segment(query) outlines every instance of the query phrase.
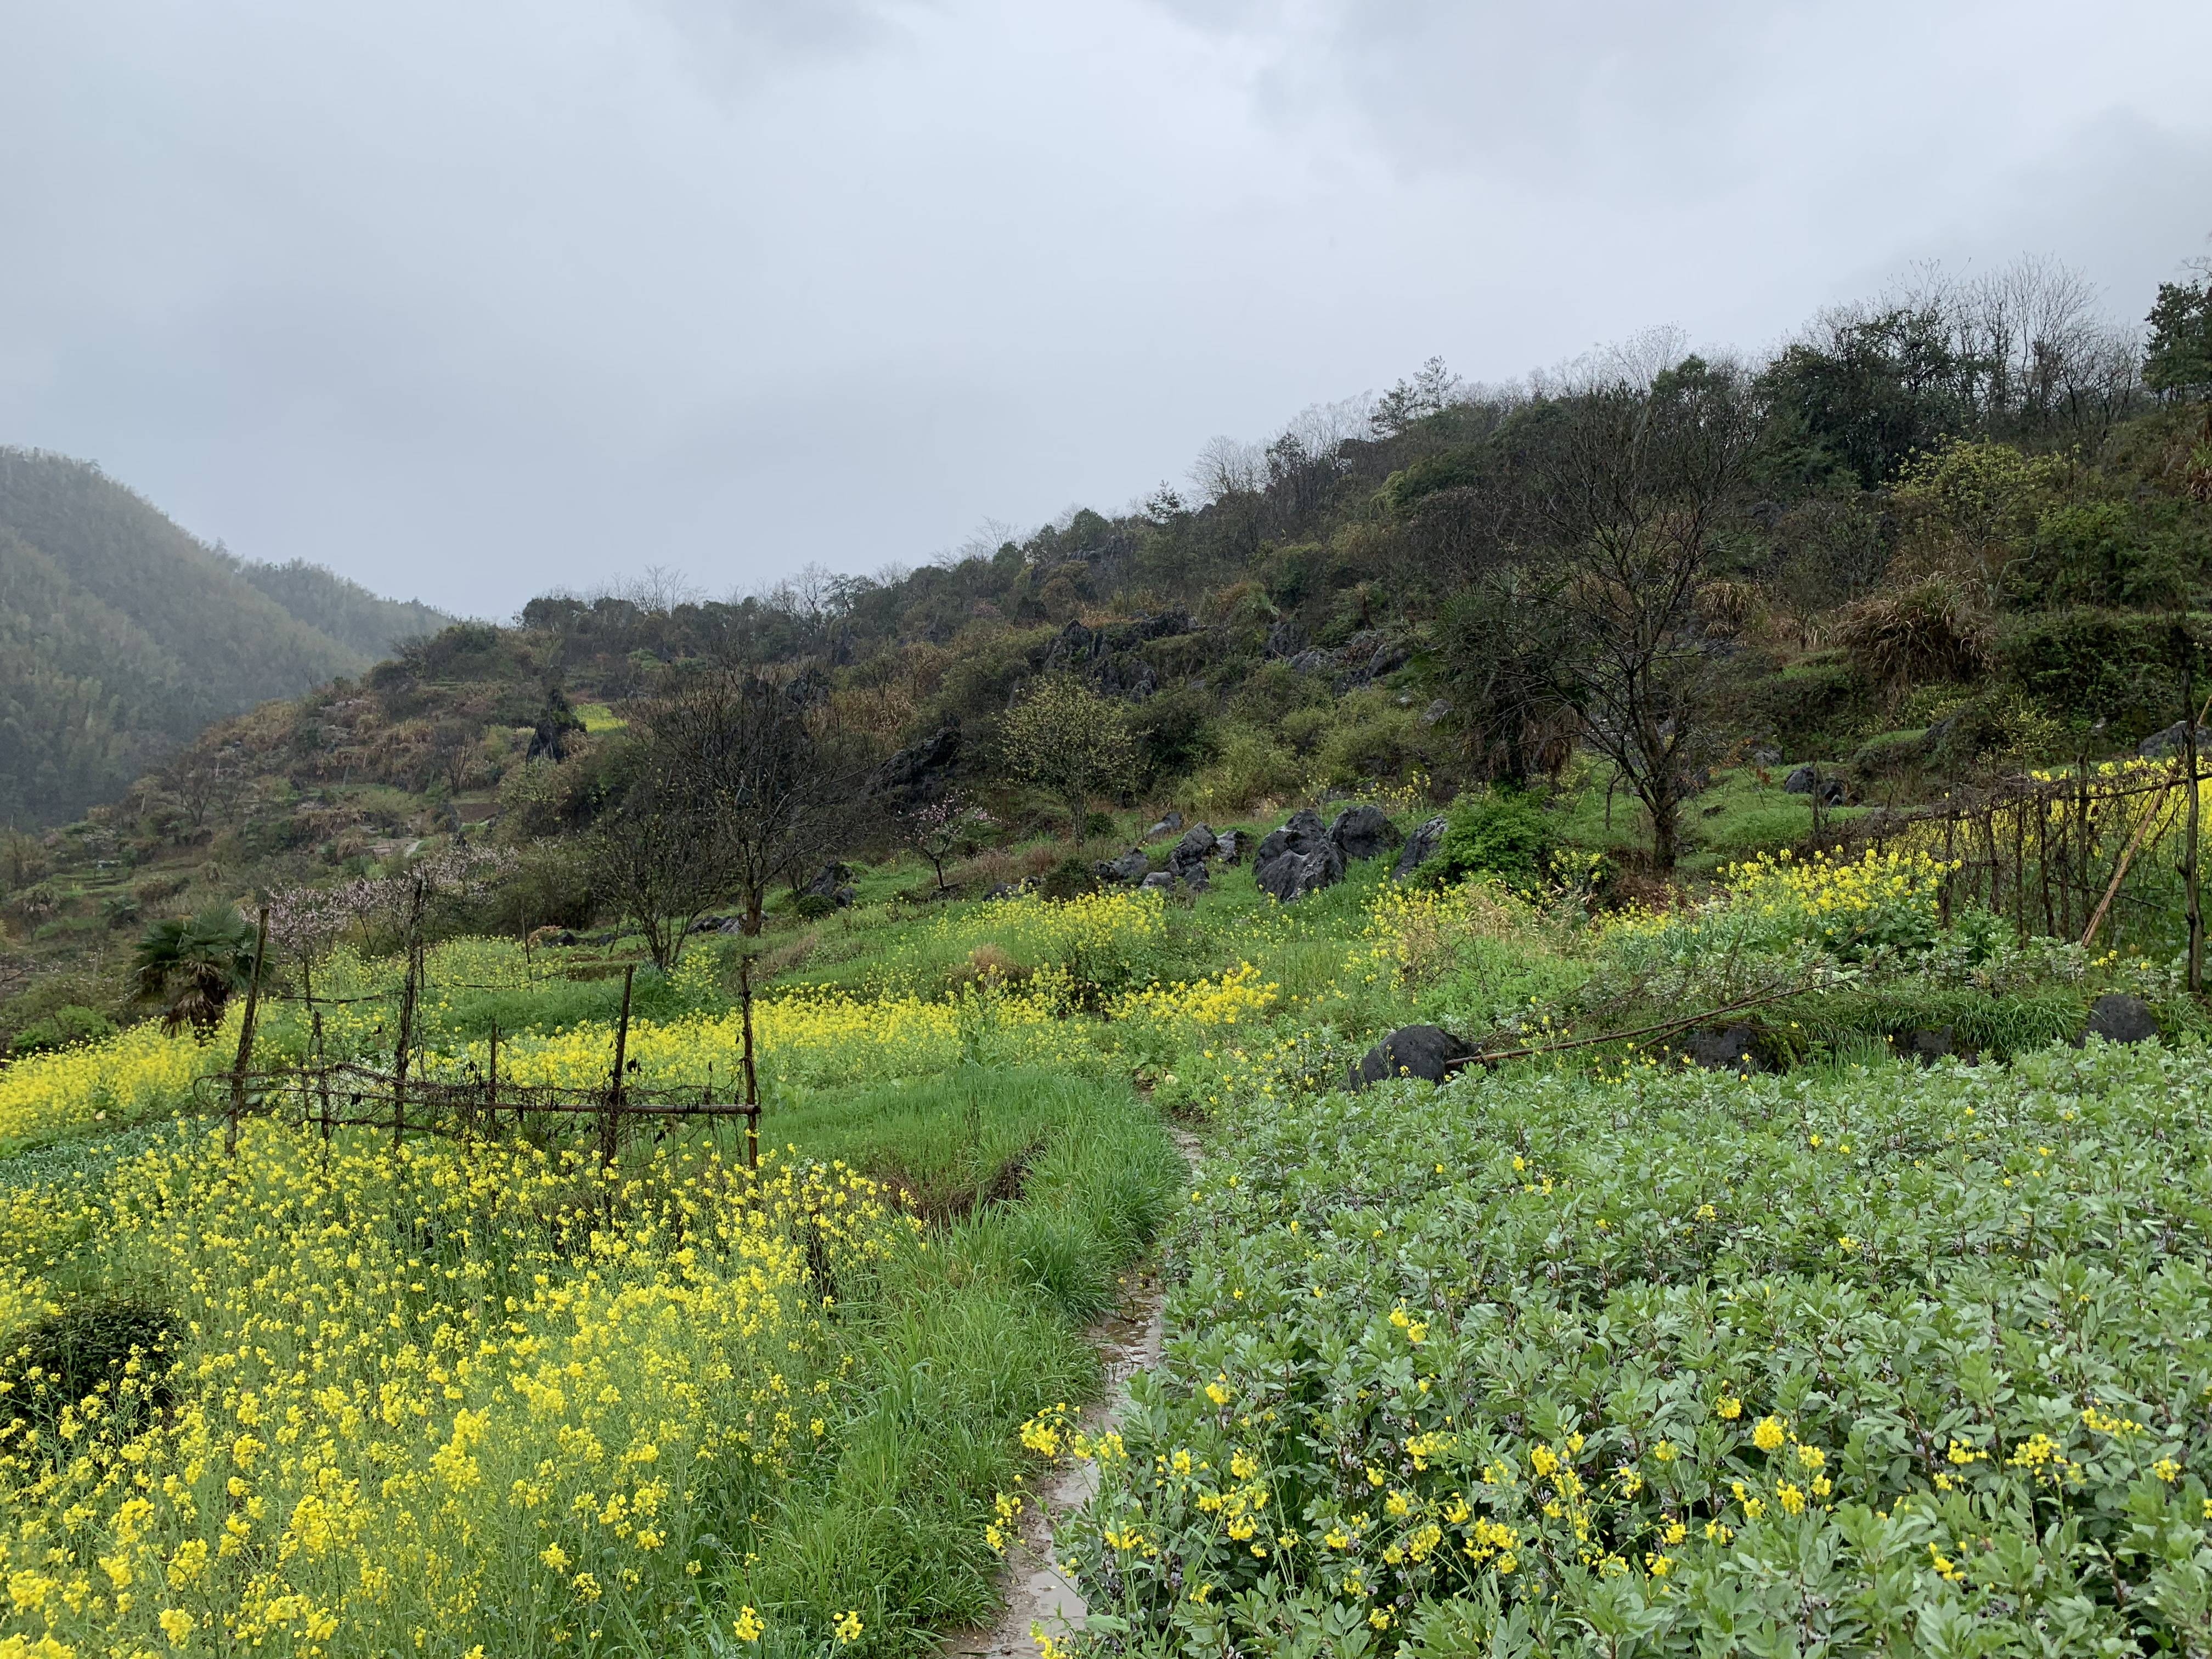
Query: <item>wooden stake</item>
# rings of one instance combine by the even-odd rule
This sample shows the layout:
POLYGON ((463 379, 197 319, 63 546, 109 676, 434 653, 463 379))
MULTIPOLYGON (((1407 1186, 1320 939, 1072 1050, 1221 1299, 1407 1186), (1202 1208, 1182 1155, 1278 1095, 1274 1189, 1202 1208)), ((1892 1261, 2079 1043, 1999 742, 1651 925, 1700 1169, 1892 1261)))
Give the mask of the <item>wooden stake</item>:
POLYGON ((600 1151, 602 1165, 611 1169, 618 1152, 618 1123, 623 1099, 627 1033, 630 1018, 635 965, 632 963, 625 969, 622 1001, 616 1036, 613 1080, 605 1110, 602 1115, 600 1151))
POLYGON ((396 1050, 392 1131, 393 1149, 397 1152, 402 1142, 404 1127, 404 1099, 418 991, 419 945, 410 942, 404 984, 396 1050))
POLYGON ((2110 881, 2089 919, 2080 942, 2085 948, 2091 943, 2125 876, 2130 865, 2155 818, 2162 830, 2166 811, 2166 797, 2161 796, 2158 801, 2148 804, 2143 815, 2124 848, 2110 881))
POLYGON ((225 1155, 235 1155, 240 1121, 246 1106, 246 1077, 252 1058, 257 1019, 258 993, 263 972, 270 914, 269 906, 260 907, 252 965, 232 1077, 225 1137, 225 1155))
POLYGON ((2187 927, 2186 986, 2191 995, 2201 995, 2203 987, 2204 922, 2199 880, 2199 843, 2200 790, 2197 735, 2199 716, 2194 715, 2194 641, 2185 617, 2180 628, 2183 646, 2185 691, 2185 746, 2187 775, 2186 823, 2182 872, 2185 886, 2185 911, 2187 927))
POLYGON ((760 1112, 755 1051, 752 993, 750 980, 750 956, 741 957, 740 969, 744 1103, 749 1109, 747 1118, 747 1169, 757 1170, 760 1112))

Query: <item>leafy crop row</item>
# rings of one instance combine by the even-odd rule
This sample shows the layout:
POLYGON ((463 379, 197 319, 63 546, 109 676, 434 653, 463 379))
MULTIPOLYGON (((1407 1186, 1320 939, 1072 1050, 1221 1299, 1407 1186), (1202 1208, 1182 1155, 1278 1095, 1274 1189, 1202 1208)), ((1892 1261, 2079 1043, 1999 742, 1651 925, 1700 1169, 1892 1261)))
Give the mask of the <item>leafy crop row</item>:
POLYGON ((1522 1067, 1416 1099, 1411 1085, 1236 1112, 1231 1143, 1200 1172, 1178 1249, 1170 1351, 1120 1437, 1081 1448, 1105 1466, 1102 1499, 1060 1542, 1115 1641, 1213 1653, 2120 1652, 2212 1642, 2211 1393, 2212 1087, 2203 1054, 2092 1048, 1981 1069, 1882 1066, 1833 1082, 1632 1073, 1626 1083, 1522 1067))

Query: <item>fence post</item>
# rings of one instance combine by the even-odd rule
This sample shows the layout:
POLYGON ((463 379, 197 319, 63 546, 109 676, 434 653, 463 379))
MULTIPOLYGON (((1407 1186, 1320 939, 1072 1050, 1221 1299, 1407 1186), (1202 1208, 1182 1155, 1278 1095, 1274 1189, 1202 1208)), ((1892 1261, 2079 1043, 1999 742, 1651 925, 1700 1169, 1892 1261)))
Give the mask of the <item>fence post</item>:
POLYGON ((630 1017, 635 964, 626 967, 616 1041, 612 1085, 601 1120, 600 1151, 602 1165, 611 1169, 616 1161, 618 1147, 618 1123, 623 1101, 627 1033, 630 1017))
POLYGON ((326 1166, 331 1128, 328 1064, 320 1010, 311 1013, 312 1040, 314 1054, 325 1162, 326 1166))
POLYGON ((244 1113, 246 1100, 246 1076, 252 1057, 257 1018, 258 993, 263 972, 270 915, 268 905, 260 908, 252 969, 241 1023, 239 1044, 232 1074, 225 1137, 225 1155, 235 1155, 240 1119, 244 1113))
POLYGON ((2199 882, 2199 836, 2200 792, 2197 728, 2202 716, 2195 712, 2194 683, 2195 643, 2185 619, 2178 627, 2182 646, 2185 695, 2183 707, 2188 793, 2182 871, 2185 890, 2185 913, 2187 929, 2186 987, 2191 996, 2202 995, 2205 931, 2199 882))
POLYGON ((495 1020, 489 1026, 489 1070, 486 1088, 486 1124, 488 1134, 496 1139, 498 1132, 496 1113, 498 1078, 499 1030, 495 1020))
POLYGON ((752 992, 750 981, 750 955, 741 956, 740 969, 744 1079, 747 1129, 746 1160, 748 1170, 757 1170, 760 1111, 755 1054, 752 992))
POLYGON ((410 938, 399 1019, 393 1090, 392 1146, 396 1153, 401 1145, 404 1126, 404 1098, 417 999, 420 957, 420 939, 410 938))

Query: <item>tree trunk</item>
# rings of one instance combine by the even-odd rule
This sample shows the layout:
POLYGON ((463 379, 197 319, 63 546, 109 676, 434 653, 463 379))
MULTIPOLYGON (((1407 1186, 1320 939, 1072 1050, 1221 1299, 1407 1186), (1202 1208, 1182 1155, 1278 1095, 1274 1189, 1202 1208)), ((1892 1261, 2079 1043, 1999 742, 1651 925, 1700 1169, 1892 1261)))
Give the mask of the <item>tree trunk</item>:
POLYGON ((1668 790, 1662 790, 1646 797, 1645 803, 1652 824, 1652 854, 1655 869, 1661 872, 1671 872, 1677 861, 1680 803, 1668 790))

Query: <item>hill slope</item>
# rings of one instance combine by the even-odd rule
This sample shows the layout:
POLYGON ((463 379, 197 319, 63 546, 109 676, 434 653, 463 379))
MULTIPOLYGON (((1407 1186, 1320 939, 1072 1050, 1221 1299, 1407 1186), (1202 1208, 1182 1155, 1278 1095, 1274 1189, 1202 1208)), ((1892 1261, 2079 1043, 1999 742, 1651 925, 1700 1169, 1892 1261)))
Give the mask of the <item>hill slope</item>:
POLYGON ((446 619, 425 606, 392 604, 312 566, 247 566, 198 541, 143 498, 88 464, 34 451, 0 448, 0 820, 27 825, 59 822, 115 793, 218 718, 362 668, 402 636, 434 628, 446 619))

